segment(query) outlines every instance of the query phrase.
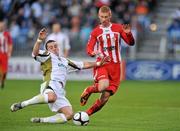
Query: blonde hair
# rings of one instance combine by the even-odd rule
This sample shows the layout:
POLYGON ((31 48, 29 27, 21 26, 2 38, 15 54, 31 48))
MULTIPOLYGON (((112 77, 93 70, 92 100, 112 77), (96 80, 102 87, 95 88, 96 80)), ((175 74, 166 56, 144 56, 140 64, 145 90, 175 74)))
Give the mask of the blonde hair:
POLYGON ((110 12, 111 15, 111 10, 108 6, 104 5, 105 6, 101 6, 99 10, 99 12, 105 13, 110 12))

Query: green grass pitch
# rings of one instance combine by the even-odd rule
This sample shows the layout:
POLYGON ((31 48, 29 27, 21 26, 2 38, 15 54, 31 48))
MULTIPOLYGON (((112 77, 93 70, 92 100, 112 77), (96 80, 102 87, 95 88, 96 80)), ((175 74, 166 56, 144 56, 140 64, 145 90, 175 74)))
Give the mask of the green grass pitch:
MULTIPOLYGON (((152 82, 136 81, 126 81, 122 82, 120 87, 118 91, 115 95, 111 97, 107 104, 104 106, 102 110, 90 117, 90 122, 88 126, 76 126, 70 121, 65 124, 53 124, 31 123, 30 120, 31 117, 44 116, 49 116, 54 114, 49 109, 47 105, 39 105, 31 106, 19 111, 12 113, 9 108, 12 103, 21 101, 30 98, 35 95, 39 92, 39 86, 42 81, 34 80, 9 80, 6 82, 6 86, 4 90, 0 90, 0 130, 3 131, 180 131, 180 82, 170 81, 160 82, 156 81, 152 82)), ((85 107, 80 107, 79 100, 81 93, 85 87, 92 83, 89 81, 68 81, 66 87, 67 92, 67 96, 73 106, 75 112, 78 111, 87 109, 93 102, 93 101, 99 97, 99 94, 93 94, 85 107)))

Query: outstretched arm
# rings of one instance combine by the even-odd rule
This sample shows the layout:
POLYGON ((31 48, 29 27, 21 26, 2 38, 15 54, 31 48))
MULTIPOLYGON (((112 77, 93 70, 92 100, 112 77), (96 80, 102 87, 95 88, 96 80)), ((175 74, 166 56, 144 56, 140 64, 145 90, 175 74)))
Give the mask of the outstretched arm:
POLYGON ((96 62, 90 62, 84 61, 83 63, 84 65, 82 69, 90 69, 88 68, 98 67, 103 65, 109 62, 110 61, 110 57, 108 56, 103 57, 100 61, 96 62))
POLYGON ((110 57, 108 56, 104 56, 106 57, 102 57, 102 59, 100 61, 96 62, 82 61, 76 62, 78 61, 73 61, 69 59, 67 59, 68 61, 68 65, 74 68, 75 69, 79 70, 83 69, 87 69, 95 67, 98 67, 103 65, 109 62, 110 62, 110 57))
POLYGON ((37 56, 39 53, 40 45, 45 39, 47 35, 47 30, 44 28, 40 30, 37 40, 34 45, 33 50, 32 52, 34 56, 37 56))

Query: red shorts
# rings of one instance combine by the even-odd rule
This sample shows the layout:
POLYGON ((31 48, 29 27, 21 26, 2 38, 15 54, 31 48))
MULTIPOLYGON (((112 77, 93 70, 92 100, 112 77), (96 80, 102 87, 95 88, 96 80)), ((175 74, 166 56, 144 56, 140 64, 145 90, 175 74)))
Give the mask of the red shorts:
POLYGON ((98 83, 99 80, 104 79, 108 79, 110 83, 108 88, 106 88, 106 91, 109 91, 111 94, 112 95, 116 92, 119 86, 120 82, 120 71, 121 73, 120 67, 120 63, 108 63, 110 64, 106 64, 100 67, 98 67, 94 68, 94 77, 95 83, 98 83))
POLYGON ((7 54, 1 53, 0 54, 0 71, 4 73, 6 73, 8 68, 8 58, 7 54))

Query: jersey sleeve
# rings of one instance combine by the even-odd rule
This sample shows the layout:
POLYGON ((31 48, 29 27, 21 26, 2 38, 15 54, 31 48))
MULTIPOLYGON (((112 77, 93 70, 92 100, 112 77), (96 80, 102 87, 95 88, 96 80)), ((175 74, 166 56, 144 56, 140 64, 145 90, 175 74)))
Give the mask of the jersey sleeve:
POLYGON ((83 62, 81 61, 76 61, 68 59, 67 58, 68 62, 68 65, 74 68, 75 69, 81 70, 84 66, 83 62))
POLYGON ((93 31, 90 36, 87 44, 86 51, 89 56, 93 56, 93 54, 92 54, 94 50, 94 47, 96 44, 97 39, 95 34, 94 31, 93 31))
POLYGON ((37 61, 42 63, 49 59, 50 57, 50 53, 46 52, 48 51, 43 50, 39 50, 39 53, 36 57, 32 52, 32 57, 37 61))
POLYGON ((7 39, 8 45, 12 45, 13 41, 12 40, 11 34, 10 33, 6 31, 5 34, 7 37, 7 39))
POLYGON ((125 42, 126 44, 130 45, 134 45, 135 43, 134 37, 133 36, 131 32, 129 33, 125 33, 122 29, 122 25, 118 25, 120 26, 120 33, 122 38, 125 42))

